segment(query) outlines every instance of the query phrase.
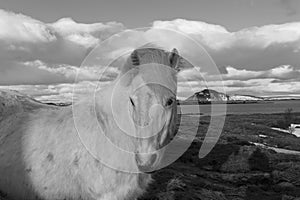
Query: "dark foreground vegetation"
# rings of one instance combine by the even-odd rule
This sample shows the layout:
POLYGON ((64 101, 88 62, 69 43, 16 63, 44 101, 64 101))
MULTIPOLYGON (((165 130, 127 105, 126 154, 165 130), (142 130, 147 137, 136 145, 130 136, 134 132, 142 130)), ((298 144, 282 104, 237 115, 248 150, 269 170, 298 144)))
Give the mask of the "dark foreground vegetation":
MULTIPOLYGON (((209 117, 200 118, 200 124, 196 116, 182 116, 181 123, 195 126, 199 125, 197 138, 190 147, 176 162, 169 166, 154 173, 154 181, 148 191, 140 200, 195 200, 197 199, 206 200, 285 200, 300 199, 300 155, 284 154, 278 153, 273 150, 255 146, 253 143, 261 143, 267 146, 278 147, 287 149, 300 151, 300 138, 281 132, 269 128, 277 125, 278 120, 284 120, 285 114, 254 114, 252 115, 231 115, 227 116, 220 140, 211 152, 203 159, 198 159, 198 153, 203 141, 210 119, 209 117)), ((293 119, 299 123, 300 119, 300 113, 293 113, 293 119)))

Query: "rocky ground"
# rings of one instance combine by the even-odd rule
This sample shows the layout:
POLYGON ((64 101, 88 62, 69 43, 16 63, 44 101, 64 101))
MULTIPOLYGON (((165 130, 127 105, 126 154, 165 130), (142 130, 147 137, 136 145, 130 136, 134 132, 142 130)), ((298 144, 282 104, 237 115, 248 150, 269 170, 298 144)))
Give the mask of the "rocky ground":
POLYGON ((300 196, 300 156, 278 154, 270 150, 261 149, 249 144, 236 144, 232 143, 216 145, 212 152, 206 157, 202 159, 198 159, 198 153, 201 142, 194 142, 187 152, 178 160, 170 166, 159 171, 154 174, 155 181, 141 200, 153 200, 194 199, 202 199, 229 200, 234 199, 238 200, 247 199, 251 200, 266 199, 274 200, 277 199, 295 199, 300 196))
MULTIPOLYGON (((169 166, 154 173, 153 177, 155 181, 141 200, 173 200, 178 199, 194 200, 198 199, 205 200, 278 200, 285 200, 300 199, 300 155, 295 155, 283 154, 253 145, 249 142, 260 142, 270 146, 279 146, 291 149, 300 149, 300 139, 287 134, 272 130, 268 127, 278 118, 279 120, 282 115, 275 115, 250 115, 228 116, 220 139, 218 143, 210 153, 203 159, 198 159, 198 153, 202 143, 203 134, 206 130, 209 122, 209 118, 205 118, 201 120, 197 138, 186 152, 176 162, 169 166), (262 134, 268 137, 262 138, 258 136, 262 134)), ((192 122, 196 125, 196 117, 185 116, 182 123, 192 122)), ((299 114, 294 114, 299 117, 299 114)))

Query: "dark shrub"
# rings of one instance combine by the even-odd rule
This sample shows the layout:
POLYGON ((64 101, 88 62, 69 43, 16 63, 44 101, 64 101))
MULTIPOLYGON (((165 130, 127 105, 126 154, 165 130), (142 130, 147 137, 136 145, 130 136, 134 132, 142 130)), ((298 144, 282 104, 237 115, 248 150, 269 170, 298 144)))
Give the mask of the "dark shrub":
POLYGON ((267 157, 265 153, 261 152, 261 151, 258 147, 252 154, 249 159, 248 162, 251 170, 256 171, 270 172, 271 170, 269 162, 269 158, 267 157))
POLYGON ((283 119, 279 120, 277 120, 277 124, 276 126, 280 128, 287 129, 290 125, 290 124, 294 122, 295 118, 292 112, 294 110, 291 108, 289 108, 285 110, 283 117, 283 119))

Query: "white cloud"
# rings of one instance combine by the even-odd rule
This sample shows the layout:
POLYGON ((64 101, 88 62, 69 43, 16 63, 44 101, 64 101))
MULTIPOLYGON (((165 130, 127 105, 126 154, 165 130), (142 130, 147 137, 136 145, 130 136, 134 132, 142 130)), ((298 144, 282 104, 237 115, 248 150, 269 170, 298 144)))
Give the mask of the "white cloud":
MULTIPOLYGON (((153 41, 169 49, 176 47, 187 60, 196 60, 202 74, 196 73, 191 69, 182 71, 179 78, 179 92, 186 92, 188 87, 192 86, 201 89, 207 85, 218 88, 224 83, 226 90, 231 92, 252 91, 264 92, 268 90, 276 92, 281 91, 285 88, 291 91, 296 92, 293 88, 298 87, 300 72, 299 58, 300 54, 300 22, 289 23, 248 28, 235 32, 231 32, 222 26, 203 22, 180 19, 169 21, 154 21, 152 27, 148 30, 129 30, 121 37, 115 37, 114 41, 103 46, 98 52, 103 62, 99 65, 95 55, 95 63, 91 63, 79 69, 80 64, 87 54, 99 43, 113 34, 126 29, 121 23, 114 22, 86 24, 76 22, 69 18, 64 18, 52 23, 45 23, 21 14, 0 10, 0 84, 47 84, 53 85, 49 87, 39 86, 33 86, 26 89, 27 93, 31 89, 36 92, 40 90, 50 95, 69 95, 70 83, 74 82, 77 72, 79 76, 76 85, 86 81, 97 81, 104 68, 100 65, 106 61, 117 57, 122 53, 127 52, 144 44, 153 41), (227 73, 222 75, 224 82, 220 81, 216 74, 210 71, 214 66, 204 49, 201 50, 194 44, 176 34, 171 34, 171 29, 183 33, 201 43, 212 57, 218 66, 226 66, 227 73), (170 29, 165 31, 161 29, 170 29)), ((119 72, 117 68, 109 67, 104 76, 103 83, 114 79, 119 72)))
POLYGON ((118 75, 120 72, 118 68, 109 66, 110 67, 96 66, 80 66, 82 67, 73 66, 65 64, 48 64, 43 62, 39 60, 34 60, 36 61, 30 61, 23 63, 25 66, 32 67, 49 72, 52 74, 55 74, 64 76, 66 81, 66 82, 93 81, 111 81, 115 79, 118 75))
POLYGON ((6 11, 0 9, 0 39, 13 43, 24 42, 31 42, 35 43, 40 42, 51 42, 57 40, 58 37, 61 37, 72 42, 80 44, 86 44, 87 47, 95 46, 100 41, 105 39, 111 35, 125 28, 121 23, 111 22, 105 24, 101 23, 88 24, 78 23, 70 18, 65 18, 61 19, 56 22, 51 24, 47 24, 40 21, 24 15, 6 11))
POLYGON ((4 10, 0 10, 0 64, 1 68, 6 67, 1 64, 2 60, 11 61, 24 61, 41 60, 48 63, 63 63, 78 66, 90 50, 102 41, 111 35, 124 29, 124 26, 120 23, 115 22, 87 24, 78 23, 68 18, 59 20, 55 23, 49 24, 40 21, 24 15, 6 11, 4 10))
POLYGON ((20 14, 16 14, 8 11, 0 10, 0 39, 9 43, 28 42, 33 42, 31 43, 40 42, 48 42, 55 41, 56 37, 53 30, 50 27, 43 23, 30 17, 20 14))
POLYGON ((252 71, 243 69, 243 70, 236 69, 230 66, 226 68, 226 69, 228 73, 221 76, 226 80, 232 79, 237 80, 245 80, 263 78, 268 78, 279 79, 283 80, 294 79, 300 77, 300 69, 296 69, 293 67, 289 65, 283 65, 264 71, 252 71))
POLYGON ((234 93, 238 93, 258 95, 264 95, 272 93, 276 94, 277 93, 289 92, 292 93, 300 93, 299 84, 300 86, 300 70, 288 65, 284 65, 276 67, 269 70, 261 71, 253 71, 244 69, 240 70, 230 66, 226 67, 226 74, 210 75, 206 73, 202 73, 202 75, 199 71, 192 69, 188 69, 183 71, 179 73, 178 81, 178 93, 182 96, 187 97, 194 92, 198 90, 199 91, 208 87, 222 92, 234 93))
POLYGON ((231 80, 240 80, 263 79, 267 79, 288 80, 292 80, 296 79, 300 77, 300 69, 296 69, 295 67, 288 65, 280 65, 282 66, 273 67, 272 69, 268 70, 262 70, 256 71, 244 69, 238 69, 231 66, 229 66, 225 67, 226 71, 226 73, 220 73, 216 75, 214 74, 212 75, 207 73, 200 70, 199 71, 195 69, 187 69, 180 72, 178 78, 179 81, 187 81, 185 80, 194 81, 219 81, 224 80, 222 81, 231 80))
MULTIPOLYGON (((87 24, 78 23, 69 18, 61 19, 54 23, 48 24, 24 15, 11 12, 0 9, 0 84, 46 84, 53 83, 70 82, 74 79, 77 69, 85 57, 97 44, 111 35, 124 29, 123 24, 114 22, 87 24)), ((95 66, 96 67, 84 68, 81 69, 79 80, 92 80, 96 79, 97 73, 99 67, 95 66)))
POLYGON ((153 22, 153 28, 163 28, 175 30, 179 31, 188 35, 192 37, 202 44, 211 49, 219 51, 229 48, 243 46, 261 48, 266 48, 271 45, 288 44, 294 42, 298 42, 295 48, 299 48, 300 34, 300 22, 289 23, 277 25, 268 25, 260 27, 252 27, 248 28, 235 32, 230 32, 224 27, 219 25, 209 24, 204 22, 198 21, 193 21, 181 19, 177 19, 172 21, 157 21, 153 22))
POLYGON ((68 40, 74 43, 77 43, 87 48, 95 47, 99 42, 105 39, 111 35, 118 32, 124 28, 122 24, 114 22, 110 22, 106 24, 100 23, 88 24, 78 23, 73 20, 70 18, 62 18, 56 22, 48 25, 51 27, 58 33, 62 36, 66 38, 68 40))
POLYGON ((154 21, 153 24, 153 28, 167 29, 176 30, 186 34, 196 39, 203 44, 213 49, 217 49, 222 48, 226 46, 231 42, 233 38, 232 39, 233 34, 229 32, 223 27, 219 25, 209 24, 204 22, 198 21, 193 21, 181 19, 175 19, 177 20, 169 21, 154 21))

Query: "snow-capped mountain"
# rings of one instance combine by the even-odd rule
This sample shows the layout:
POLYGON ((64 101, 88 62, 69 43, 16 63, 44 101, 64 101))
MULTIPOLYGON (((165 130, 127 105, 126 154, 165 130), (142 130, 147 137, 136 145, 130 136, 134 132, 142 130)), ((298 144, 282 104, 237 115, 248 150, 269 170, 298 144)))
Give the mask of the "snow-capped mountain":
POLYGON ((197 92, 193 95, 185 100, 185 102, 198 102, 202 103, 213 102, 235 102, 256 101, 261 101, 266 100, 262 97, 258 97, 249 95, 238 95, 240 94, 228 95, 214 90, 208 89, 206 89, 199 92, 197 92))
POLYGON ((230 101, 260 101, 265 99, 261 97, 252 96, 248 95, 240 95, 236 94, 234 95, 230 95, 229 98, 230 101))
POLYGON ((185 100, 188 101, 195 101, 204 102, 219 101, 223 101, 225 102, 229 100, 229 96, 223 93, 218 92, 214 90, 209 89, 205 89, 205 90, 198 92, 197 92, 193 95, 187 99, 185 100))

